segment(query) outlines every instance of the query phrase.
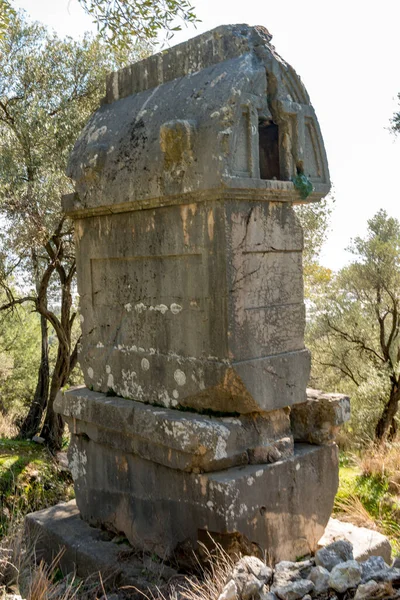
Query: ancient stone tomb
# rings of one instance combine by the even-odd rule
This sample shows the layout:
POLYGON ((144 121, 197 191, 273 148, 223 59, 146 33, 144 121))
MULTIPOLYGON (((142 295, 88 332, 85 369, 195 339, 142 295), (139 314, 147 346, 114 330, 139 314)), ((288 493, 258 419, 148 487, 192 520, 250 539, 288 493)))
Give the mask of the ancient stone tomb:
POLYGON ((337 455, 332 433, 348 414, 348 398, 305 395, 311 360, 304 343, 304 311, 302 269, 302 231, 292 206, 304 199, 292 181, 302 175, 311 188, 307 200, 318 201, 329 191, 328 167, 318 122, 304 87, 293 69, 278 56, 265 29, 240 25, 219 28, 108 76, 105 102, 89 121, 71 156, 69 168, 77 193, 64 197, 64 210, 75 222, 82 329, 81 364, 87 386, 68 391, 57 399, 57 409, 68 422, 72 435, 70 458, 78 506, 85 521, 124 533, 134 545, 167 557, 182 546, 193 547, 209 533, 227 545, 233 541, 247 551, 268 551, 271 560, 295 558, 314 549, 329 518, 337 485, 337 455))

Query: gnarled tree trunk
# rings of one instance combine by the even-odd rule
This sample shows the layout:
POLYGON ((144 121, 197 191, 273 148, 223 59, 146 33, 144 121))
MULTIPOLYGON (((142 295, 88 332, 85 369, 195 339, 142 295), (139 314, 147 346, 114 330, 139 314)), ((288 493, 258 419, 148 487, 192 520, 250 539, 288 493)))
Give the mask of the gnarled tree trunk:
POLYGON ((382 441, 386 439, 393 439, 397 431, 397 424, 395 418, 399 406, 400 396, 399 381, 392 381, 392 384, 389 399, 377 424, 375 431, 375 436, 378 441, 382 441))
POLYGON ((34 436, 40 428, 43 414, 47 405, 49 393, 49 383, 50 379, 49 370, 48 341, 48 330, 47 319, 41 315, 41 360, 38 372, 38 379, 33 399, 28 412, 20 427, 18 437, 22 439, 28 439, 34 436))

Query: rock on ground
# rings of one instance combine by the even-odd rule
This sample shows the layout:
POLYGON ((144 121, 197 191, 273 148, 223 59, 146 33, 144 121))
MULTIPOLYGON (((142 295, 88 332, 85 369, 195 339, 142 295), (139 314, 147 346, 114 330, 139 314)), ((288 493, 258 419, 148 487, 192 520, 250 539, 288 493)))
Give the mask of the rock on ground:
POLYGON ((382 556, 386 563, 391 564, 391 547, 388 539, 380 533, 364 527, 358 527, 350 523, 340 521, 339 519, 330 518, 323 537, 319 541, 319 546, 323 547, 336 541, 342 539, 349 541, 353 547, 353 551, 354 559, 358 561, 364 561, 371 556, 382 556))

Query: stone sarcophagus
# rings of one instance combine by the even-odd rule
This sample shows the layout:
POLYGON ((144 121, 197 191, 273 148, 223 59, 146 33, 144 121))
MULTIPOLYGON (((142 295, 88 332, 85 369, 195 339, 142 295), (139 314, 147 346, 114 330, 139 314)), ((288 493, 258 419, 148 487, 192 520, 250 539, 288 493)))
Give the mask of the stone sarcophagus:
POLYGON ((221 27, 108 76, 106 100, 88 123, 72 153, 69 168, 77 193, 64 197, 64 212, 74 219, 82 329, 81 365, 87 388, 74 389, 57 398, 57 409, 69 423, 72 436, 70 456, 78 506, 84 519, 125 533, 133 544, 166 556, 188 541, 193 545, 207 531, 225 540, 240 539, 242 547, 267 549, 272 559, 296 557, 313 549, 328 520, 337 484, 337 456, 330 437, 314 435, 323 445, 305 444, 307 435, 293 435, 293 416, 308 404, 306 390, 311 360, 303 342, 305 319, 302 271, 302 232, 292 204, 319 200, 329 192, 329 172, 318 122, 300 78, 277 54, 266 29, 241 25, 221 27), (305 195, 298 185, 299 181, 308 187, 305 195))

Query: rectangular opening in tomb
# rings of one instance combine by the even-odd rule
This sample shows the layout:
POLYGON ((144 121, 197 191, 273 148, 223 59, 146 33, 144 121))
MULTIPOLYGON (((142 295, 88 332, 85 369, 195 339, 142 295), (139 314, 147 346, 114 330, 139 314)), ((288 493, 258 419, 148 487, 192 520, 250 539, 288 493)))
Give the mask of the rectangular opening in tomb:
POLYGON ((279 132, 278 125, 271 121, 263 120, 259 120, 259 149, 260 175, 261 179, 269 180, 276 179, 280 179, 279 146, 279 132))

